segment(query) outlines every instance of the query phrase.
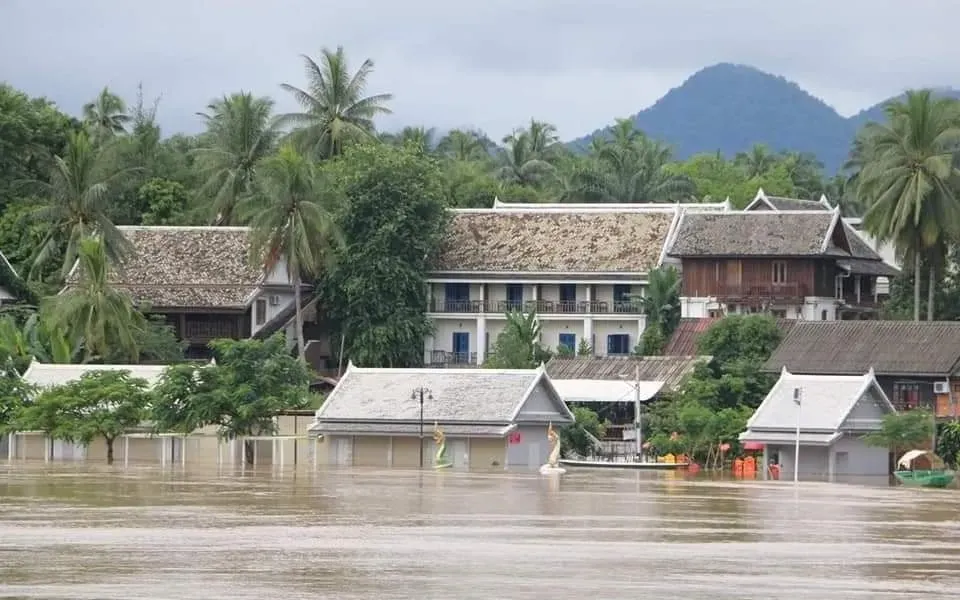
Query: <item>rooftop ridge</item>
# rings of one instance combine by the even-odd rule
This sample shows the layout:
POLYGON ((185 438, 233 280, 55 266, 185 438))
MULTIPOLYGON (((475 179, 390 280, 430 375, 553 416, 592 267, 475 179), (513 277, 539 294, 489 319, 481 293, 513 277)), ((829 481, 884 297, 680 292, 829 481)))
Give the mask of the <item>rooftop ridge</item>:
POLYGON ((116 228, 121 231, 213 231, 236 232, 248 232, 252 230, 250 227, 242 226, 182 226, 164 225, 158 226, 136 225, 123 225, 116 228))

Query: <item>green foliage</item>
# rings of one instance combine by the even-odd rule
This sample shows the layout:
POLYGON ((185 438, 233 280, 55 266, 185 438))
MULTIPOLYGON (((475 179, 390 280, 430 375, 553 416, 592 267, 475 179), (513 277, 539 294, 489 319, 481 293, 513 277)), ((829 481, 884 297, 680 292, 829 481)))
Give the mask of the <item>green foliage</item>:
POLYGON ((336 220, 345 242, 336 254, 335 264, 323 273, 318 284, 321 299, 337 332, 345 337, 345 353, 357 365, 403 367, 420 365, 423 360, 423 338, 433 331, 425 312, 428 301, 425 280, 430 261, 437 253, 446 223, 446 217, 441 170, 436 160, 406 149, 387 146, 363 145, 353 147, 326 167, 330 180, 336 183, 344 200, 336 220))
POLYGON ((939 425, 936 438, 937 443, 936 454, 943 458, 943 460, 953 468, 960 466, 960 421, 950 421, 939 425))
POLYGON ((147 208, 141 219, 144 225, 176 225, 182 221, 184 212, 188 207, 189 196, 183 185, 177 182, 159 178, 152 178, 144 183, 137 191, 138 204, 147 208))
POLYGON ((131 377, 128 371, 88 371, 80 379, 42 391, 34 402, 24 405, 16 422, 17 429, 23 431, 39 430, 47 432, 52 438, 87 445, 98 437, 103 437, 107 445, 107 464, 113 463, 113 443, 116 438, 139 427, 144 417, 149 398, 146 380, 131 377))
POLYGON ((781 334, 774 319, 767 315, 730 315, 714 323, 698 340, 698 354, 713 356, 716 362, 723 365, 739 359, 746 359, 758 361, 765 361, 780 342, 781 334))
POLYGON ((736 452, 739 433, 746 429, 746 423, 753 411, 750 407, 742 405, 724 408, 718 410, 693 398, 682 397, 659 402, 648 415, 648 423, 651 434, 648 440, 654 452, 660 455, 668 453, 682 453, 702 460, 711 446, 728 442, 736 452))
POLYGON ((11 362, 7 360, 0 369, 0 435, 15 430, 15 424, 22 411, 35 391, 31 385, 24 381, 11 362))
POLYGON ((593 349, 590 343, 585 339, 581 337, 577 350, 577 356, 584 357, 588 357, 593 356, 593 349))
POLYGON ((656 321, 646 327, 641 337, 641 342, 638 347, 641 355, 648 356, 652 356, 661 355, 668 340, 667 336, 664 334, 663 327, 660 323, 656 321))
POLYGON ((278 334, 266 340, 217 340, 211 343, 216 364, 201 367, 185 364, 168 367, 154 391, 154 401, 151 414, 156 430, 188 433, 203 427, 216 425, 220 436, 227 439, 251 435, 269 435, 275 431, 274 416, 282 410, 304 408, 313 400, 308 392, 311 376, 306 365, 289 354, 282 335, 278 334))
POLYGON ((561 429, 560 433, 562 450, 565 454, 572 452, 580 456, 589 456, 594 454, 595 445, 594 440, 602 439, 609 423, 601 420, 597 414, 587 407, 577 406, 572 409, 575 422, 561 429))
POLYGON ((923 409, 916 409, 903 412, 884 414, 880 430, 866 435, 862 438, 869 446, 888 448, 898 455, 908 450, 928 447, 934 435, 934 420, 931 412, 923 409))
POLYGON ((483 365, 485 368, 504 369, 526 369, 535 368, 549 360, 551 355, 540 343, 541 326, 537 318, 536 312, 532 310, 527 314, 517 311, 506 313, 506 324, 494 344, 490 356, 483 365))

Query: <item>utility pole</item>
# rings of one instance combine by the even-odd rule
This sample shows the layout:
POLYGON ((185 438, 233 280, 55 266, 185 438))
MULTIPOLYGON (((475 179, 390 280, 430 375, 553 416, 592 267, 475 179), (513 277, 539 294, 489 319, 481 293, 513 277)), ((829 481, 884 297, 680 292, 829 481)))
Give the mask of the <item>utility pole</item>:
POLYGON ((415 400, 419 399, 419 467, 423 469, 424 463, 423 445, 424 433, 424 401, 425 395, 428 400, 433 400, 432 391, 428 388, 421 386, 412 390, 411 399, 415 400))

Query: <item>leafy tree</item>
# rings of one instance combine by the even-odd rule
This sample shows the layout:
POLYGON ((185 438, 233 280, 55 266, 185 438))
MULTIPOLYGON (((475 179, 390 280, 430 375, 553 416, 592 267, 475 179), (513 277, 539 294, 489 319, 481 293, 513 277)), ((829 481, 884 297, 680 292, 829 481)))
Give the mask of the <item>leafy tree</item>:
POLYGON ((312 279, 318 276, 322 264, 331 262, 336 248, 343 243, 333 214, 339 203, 335 189, 323 178, 314 165, 289 146, 285 146, 277 156, 265 161, 257 185, 257 192, 252 201, 252 217, 250 221, 253 230, 250 253, 253 264, 260 266, 269 274, 281 260, 285 263, 288 277, 294 282, 296 321, 295 335, 299 358, 305 362, 301 292, 302 275, 306 275, 312 279))
MULTIPOLYGON (((139 353, 136 364, 158 364, 167 365, 182 362, 184 358, 187 342, 178 339, 174 328, 166 322, 162 315, 146 315, 143 323, 143 327, 135 331, 135 343, 139 353)), ((122 364, 129 361, 129 357, 119 345, 110 348, 104 360, 104 364, 122 364)))
POLYGON ((120 261, 129 249, 129 243, 106 215, 116 185, 136 170, 115 168, 107 149, 93 146, 85 133, 70 133, 65 155, 54 157, 48 181, 34 180, 26 183, 43 202, 37 209, 36 216, 38 220, 49 224, 49 229, 34 258, 34 267, 42 265, 59 251, 62 244, 66 246, 60 275, 65 278, 77 258, 81 239, 95 235, 102 239, 105 253, 111 260, 120 261))
POLYGON ((15 431, 15 424, 21 412, 35 391, 32 386, 23 379, 8 359, 0 370, 0 435, 15 431))
POLYGON ((595 149, 596 170, 584 174, 584 187, 604 202, 654 202, 677 201, 691 197, 695 185, 687 176, 676 173, 667 168, 670 160, 670 148, 661 143, 650 139, 643 135, 631 136, 626 134, 598 144, 595 149))
POLYGON ((579 345, 578 343, 577 354, 578 356, 585 357, 593 356, 593 349, 589 342, 585 339, 581 338, 579 345))
POLYGON ((679 270, 672 266, 665 266, 650 271, 644 295, 640 298, 647 316, 647 325, 656 324, 660 326, 662 336, 666 339, 671 335, 679 323, 681 314, 680 299, 681 276, 679 270))
POLYGON ((235 222, 234 209, 251 192, 258 166, 273 150, 279 134, 272 117, 273 101, 264 97, 255 97, 249 93, 241 92, 215 100, 208 105, 208 113, 200 113, 207 126, 203 144, 193 152, 204 181, 198 193, 203 197, 213 198, 210 208, 215 224, 231 224, 235 222))
POLYGON ((664 332, 664 327, 660 322, 656 321, 647 325, 641 337, 641 341, 638 348, 640 356, 650 356, 661 355, 668 339, 664 332))
POLYGON ((117 438, 141 426, 148 402, 147 382, 143 379, 131 377, 129 371, 111 370, 107 371, 90 371, 82 375, 80 379, 44 390, 33 403, 25 405, 16 424, 17 428, 23 431, 38 430, 47 432, 52 438, 87 445, 98 437, 104 437, 107 449, 107 465, 114 462, 114 443, 117 438))
POLYGON ((60 294, 44 300, 41 310, 41 317, 52 326, 68 332, 69 339, 75 344, 82 343, 85 362, 103 358, 112 352, 120 354, 135 362, 139 357, 138 335, 144 328, 144 317, 134 307, 128 295, 112 286, 108 278, 110 266, 104 241, 94 238, 86 238, 79 242, 78 277, 60 294))
POLYGON ((586 407, 579 406, 571 408, 575 418, 574 422, 560 430, 561 448, 565 454, 572 452, 580 456, 589 456, 594 454, 595 444, 594 440, 602 439, 609 423, 605 421, 601 421, 597 413, 586 407))
POLYGON ((435 137, 435 130, 422 127, 404 127, 398 134, 381 134, 380 139, 399 147, 406 147, 416 152, 423 154, 428 154, 432 152, 436 146, 435 137))
POLYGON ((131 117, 126 114, 126 105, 121 98, 111 92, 105 86, 94 100, 84 105, 83 110, 85 124, 89 129, 92 140, 98 144, 102 144, 119 135, 126 133, 126 124, 131 121, 131 117))
POLYGON ((420 365, 423 359, 423 339, 433 328, 425 313, 427 302, 425 278, 431 261, 438 251, 446 223, 441 173, 437 161, 407 149, 380 145, 360 145, 348 149, 344 156, 327 166, 328 180, 336 182, 344 201, 337 215, 337 223, 346 243, 339 248, 333 265, 322 274, 317 289, 336 333, 343 337, 345 354, 359 365, 400 367, 420 365))
MULTIPOLYGON (((217 425, 220 437, 227 439, 255 435, 269 435, 275 431, 274 417, 282 410, 302 408, 314 400, 307 391, 311 378, 308 366, 288 353, 283 335, 277 334, 266 340, 216 340, 211 343, 216 363, 199 368, 191 364, 173 365, 167 369, 155 389, 151 416, 157 431, 172 431, 186 434, 203 427, 217 425)), ((247 461, 252 462, 252 447, 246 447, 247 461)))
POLYGON ((501 165, 497 173, 499 178, 504 181, 521 185, 535 187, 547 180, 556 171, 550 160, 556 156, 554 148, 557 144, 556 128, 552 124, 531 120, 530 128, 526 129, 518 129, 503 139, 506 148, 500 151, 499 156, 501 165))
POLYGON ((540 344, 541 326, 537 318, 536 312, 531 310, 527 314, 517 311, 506 313, 506 325, 496 339, 490 356, 484 364, 484 368, 507 369, 522 369, 535 368, 550 359, 550 353, 540 344))
MULTIPOLYGON (((954 183, 960 173, 956 166, 955 154, 960 137, 960 104, 949 98, 935 98, 929 90, 908 92, 904 101, 890 103, 885 108, 887 124, 868 123, 863 130, 864 165, 859 174, 858 195, 869 208, 864 216, 864 227, 879 240, 892 242, 900 253, 913 260, 914 271, 914 320, 920 320, 920 269, 923 256, 930 253, 942 259, 947 241, 960 239, 960 204, 954 190, 954 183)), ((931 286, 928 298, 928 320, 933 320, 934 294, 931 286)))
POLYGON ((491 158, 484 143, 483 136, 477 132, 455 129, 450 131, 438 142, 437 151, 442 155, 455 161, 462 162, 481 161, 491 158))
POLYGON ((177 182, 159 178, 152 178, 143 184, 138 190, 138 203, 147 208, 142 217, 143 225, 170 225, 179 224, 188 205, 188 194, 183 185, 177 182))
POLYGON ((711 325, 698 340, 698 350, 700 354, 713 356, 716 362, 723 365, 742 359, 763 362, 770 356, 780 342, 781 334, 774 319, 767 315, 730 315, 711 325))
POLYGON ((374 64, 370 59, 365 60, 357 72, 351 75, 343 47, 338 47, 335 52, 324 47, 319 64, 308 56, 303 55, 308 82, 306 90, 284 83, 281 88, 291 93, 305 112, 283 115, 281 122, 296 127, 291 136, 296 146, 312 156, 327 158, 340 155, 348 142, 367 141, 374 139, 374 118, 381 114, 391 114, 386 105, 392 98, 392 94, 380 94, 364 97, 368 77, 373 72, 374 64))
POLYGON ((955 468, 960 464, 960 421, 950 421, 939 425, 937 432, 936 439, 937 444, 936 453, 943 458, 945 462, 955 468))
POLYGON ((883 416, 880 430, 868 434, 863 437, 864 441, 870 446, 888 448, 898 455, 911 449, 926 447, 931 443, 934 433, 934 418, 930 411, 918 409, 895 413, 889 413, 883 416))

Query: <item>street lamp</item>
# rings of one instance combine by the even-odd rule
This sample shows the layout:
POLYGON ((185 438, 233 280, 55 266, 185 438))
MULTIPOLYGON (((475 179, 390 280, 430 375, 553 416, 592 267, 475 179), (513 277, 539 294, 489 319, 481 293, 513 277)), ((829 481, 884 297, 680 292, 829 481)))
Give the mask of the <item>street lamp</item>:
POLYGON ((795 447, 794 464, 794 484, 798 483, 798 470, 799 462, 800 440, 801 433, 802 389, 798 387, 793 389, 793 400, 796 405, 798 410, 797 414, 795 447))
POLYGON ((428 388, 421 386, 414 389, 411 394, 411 399, 416 400, 419 398, 419 465, 422 469, 424 465, 423 448, 423 438, 424 434, 423 430, 424 418, 423 414, 424 408, 424 397, 432 401, 433 400, 432 391, 428 388))

